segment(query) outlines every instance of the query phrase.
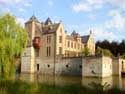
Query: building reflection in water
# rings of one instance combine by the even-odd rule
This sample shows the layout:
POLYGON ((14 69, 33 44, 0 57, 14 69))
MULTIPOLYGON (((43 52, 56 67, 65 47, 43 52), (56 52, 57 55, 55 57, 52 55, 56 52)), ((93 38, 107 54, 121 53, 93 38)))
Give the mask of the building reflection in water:
POLYGON ((112 80, 113 82, 112 77, 108 77, 101 79, 103 78, 97 78, 85 77, 86 78, 82 78, 82 85, 84 86, 91 87, 92 82, 93 83, 101 85, 105 86, 103 85, 106 83, 110 86, 108 88, 112 87, 113 85, 113 84, 112 80))
POLYGON ((115 76, 107 77, 102 79, 100 78, 84 77, 83 78, 81 77, 65 76, 59 76, 45 75, 29 74, 21 74, 19 77, 19 79, 24 80, 22 81, 36 82, 44 83, 54 85, 60 85, 58 86, 67 85, 74 85, 72 84, 77 85, 81 85, 85 86, 90 87, 92 86, 89 84, 94 83, 104 85, 106 83, 108 83, 110 85, 109 88, 116 87, 120 88, 121 89, 125 89, 125 78, 123 78, 119 76, 115 76))

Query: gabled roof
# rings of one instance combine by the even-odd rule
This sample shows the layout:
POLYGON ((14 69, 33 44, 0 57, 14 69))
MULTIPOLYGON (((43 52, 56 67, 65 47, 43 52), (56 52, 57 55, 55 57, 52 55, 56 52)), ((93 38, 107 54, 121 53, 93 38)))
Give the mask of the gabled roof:
POLYGON ((56 32, 59 26, 59 22, 58 24, 47 25, 42 28, 43 30, 43 34, 48 34, 56 32))
POLYGON ((90 35, 85 35, 87 36, 81 36, 82 40, 83 43, 87 43, 89 39, 90 35))

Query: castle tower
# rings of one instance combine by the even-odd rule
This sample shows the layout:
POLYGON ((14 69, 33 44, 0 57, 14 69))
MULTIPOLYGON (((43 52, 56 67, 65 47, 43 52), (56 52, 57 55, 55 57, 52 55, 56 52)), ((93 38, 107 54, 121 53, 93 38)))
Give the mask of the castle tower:
POLYGON ((34 44, 33 46, 34 42, 33 43, 35 36, 35 25, 37 21, 38 23, 38 21, 34 15, 25 23, 26 32, 27 30, 28 34, 28 43, 27 47, 22 55, 21 60, 21 72, 24 73, 34 73, 35 71, 35 53, 34 44))

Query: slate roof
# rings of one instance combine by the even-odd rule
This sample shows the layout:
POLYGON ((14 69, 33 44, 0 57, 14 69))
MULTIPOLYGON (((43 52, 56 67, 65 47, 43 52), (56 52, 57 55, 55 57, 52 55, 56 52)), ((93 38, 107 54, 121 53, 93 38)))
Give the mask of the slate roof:
POLYGON ((34 21, 37 22, 39 22, 35 16, 34 14, 26 23, 34 21))
POLYGON ((87 43, 89 38, 89 35, 85 35, 87 36, 81 36, 82 40, 83 43, 87 43))
POLYGON ((46 25, 42 28, 43 30, 43 34, 48 34, 56 32, 58 28, 59 24, 58 22, 58 24, 46 25))
POLYGON ((48 25, 48 23, 52 24, 52 22, 50 18, 48 17, 46 21, 45 20, 45 25, 48 25))

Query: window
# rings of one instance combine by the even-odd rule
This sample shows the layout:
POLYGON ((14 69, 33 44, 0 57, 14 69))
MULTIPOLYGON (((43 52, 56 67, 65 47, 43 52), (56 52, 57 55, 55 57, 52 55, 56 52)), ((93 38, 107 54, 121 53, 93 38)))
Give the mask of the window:
POLYGON ((71 44, 71 48, 73 48, 73 41, 71 44))
POLYGON ((80 44, 78 44, 78 49, 80 49, 80 44))
POLYGON ((47 56, 50 56, 51 54, 51 47, 47 47, 46 50, 47 56))
POLYGON ((75 42, 74 47, 76 50, 76 44, 75 42))
POLYGON ((47 35, 47 44, 49 40, 48 36, 47 35))
POLYGON ((51 43, 51 36, 47 36, 47 43, 51 43))
POLYGON ((59 47, 59 54, 62 54, 62 47, 59 47))
POLYGON ((59 43, 62 43, 62 36, 59 36, 59 43))
POLYGON ((70 41, 68 41, 67 44, 68 47, 70 47, 70 41))

